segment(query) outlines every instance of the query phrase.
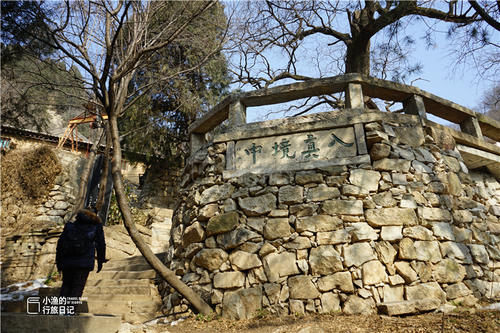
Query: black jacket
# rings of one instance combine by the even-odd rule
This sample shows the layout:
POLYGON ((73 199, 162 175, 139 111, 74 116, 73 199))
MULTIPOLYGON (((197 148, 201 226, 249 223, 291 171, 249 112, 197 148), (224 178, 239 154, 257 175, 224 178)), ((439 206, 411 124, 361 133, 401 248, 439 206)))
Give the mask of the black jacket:
POLYGON ((56 256, 56 264, 59 271, 66 269, 76 268, 93 270, 94 268, 95 252, 97 251, 97 258, 98 262, 103 263, 105 262, 105 252, 106 248, 103 227, 100 219, 96 214, 91 211, 86 209, 82 209, 78 213, 75 221, 72 226, 67 223, 58 241, 56 256), (75 227, 83 233, 95 233, 95 239, 87 252, 80 256, 68 256, 63 254, 61 243, 65 233, 70 227, 75 227))

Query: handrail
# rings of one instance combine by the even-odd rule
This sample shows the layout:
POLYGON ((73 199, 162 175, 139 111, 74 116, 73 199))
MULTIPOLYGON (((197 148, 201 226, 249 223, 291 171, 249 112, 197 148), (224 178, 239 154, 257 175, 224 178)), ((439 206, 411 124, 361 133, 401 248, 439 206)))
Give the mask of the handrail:
POLYGON ((232 126, 244 125, 245 107, 267 105, 281 103, 308 97, 330 94, 346 91, 346 108, 363 108, 363 95, 392 101, 403 102, 407 113, 418 114, 425 122, 426 112, 460 125, 463 132, 470 134, 482 140, 483 135, 500 142, 500 122, 491 118, 428 92, 412 86, 353 73, 344 75, 310 80, 230 95, 210 111, 194 122, 188 129, 190 134, 204 134, 214 128, 225 120, 229 118, 232 126))

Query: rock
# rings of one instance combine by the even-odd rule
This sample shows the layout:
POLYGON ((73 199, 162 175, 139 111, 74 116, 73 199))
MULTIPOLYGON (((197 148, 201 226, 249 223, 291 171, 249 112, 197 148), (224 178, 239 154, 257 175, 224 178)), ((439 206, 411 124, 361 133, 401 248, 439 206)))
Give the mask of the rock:
POLYGON ((489 212, 494 215, 498 217, 500 217, 500 205, 491 205, 489 209, 489 212))
POLYGON ((226 200, 224 199, 230 198, 235 189, 233 185, 229 184, 224 184, 222 185, 215 185, 210 187, 206 189, 201 193, 200 204, 202 206, 207 204, 221 200, 226 200))
POLYGON ((334 245, 344 243, 348 243, 350 240, 350 234, 344 229, 339 229, 341 230, 337 230, 330 232, 318 232, 316 236, 316 243, 319 245, 334 245))
POLYGON ((204 248, 203 244, 201 243, 192 243, 186 248, 184 253, 186 258, 190 259, 202 249, 204 248))
POLYGON ((265 218, 261 217, 250 217, 248 218, 247 219, 247 225, 254 230, 260 233, 263 233, 265 222, 265 218))
POLYGON ((338 188, 334 187, 329 187, 324 184, 321 184, 316 187, 312 188, 309 189, 307 195, 307 201, 323 201, 332 199, 337 198, 340 196, 340 192, 338 188))
POLYGON ((468 223, 472 222, 473 218, 472 214, 470 211, 466 210, 453 210, 452 214, 454 222, 458 224, 459 223, 468 223))
POLYGON ((399 262, 394 263, 396 270, 400 275, 407 283, 411 283, 417 280, 418 277, 416 272, 411 268, 409 263, 401 261, 399 262))
POLYGON ((432 223, 432 228, 434 236, 439 240, 449 240, 454 241, 455 239, 451 225, 447 222, 434 222, 436 223, 432 223))
POLYGON ((312 299, 316 298, 320 296, 320 294, 314 285, 311 280, 311 276, 296 276, 288 278, 288 282, 290 297, 292 299, 312 299))
POLYGON ((468 264, 472 264, 472 258, 469 249, 465 244, 453 242, 442 242, 438 245, 440 245, 441 252, 444 257, 448 257, 452 259, 458 260, 464 263, 468 264))
POLYGON ((446 299, 446 295, 437 282, 431 282, 427 283, 423 283, 418 285, 410 286, 405 286, 406 299, 410 300, 417 300, 431 298, 438 299, 443 303, 446 299))
POLYGON ((406 226, 417 225, 417 217, 414 210, 409 208, 399 208, 393 207, 395 208, 369 209, 367 209, 365 213, 366 219, 369 224, 374 227, 388 226, 392 225, 397 226, 402 225, 406 226))
POLYGON ((221 249, 203 249, 196 254, 194 258, 194 263, 199 266, 205 268, 210 271, 217 270, 228 258, 228 254, 221 249))
POLYGON ((441 254, 439 247, 439 242, 435 241, 416 241, 414 244, 416 252, 416 259, 422 261, 434 263, 438 262, 442 259, 441 254))
POLYGON ((350 245, 344 245, 343 252, 344 250, 344 260, 347 267, 354 266, 352 265, 359 267, 364 263, 368 261, 376 259, 375 255, 372 248, 369 243, 364 242, 362 243, 358 243, 350 245))
POLYGON ((318 289, 322 292, 329 291, 333 289, 338 289, 344 292, 353 293, 354 289, 350 272, 338 272, 331 275, 328 275, 319 279, 317 283, 318 285, 318 289))
POLYGON ((380 236, 382 240, 391 241, 398 240, 403 238, 402 231, 402 226, 382 226, 380 236))
POLYGON ((342 193, 344 196, 348 196, 361 197, 359 198, 366 197, 369 193, 370 192, 361 187, 355 185, 349 184, 345 184, 343 185, 342 186, 342 193))
MULTIPOLYGON (((209 219, 215 215, 218 211, 218 204, 209 204, 204 206, 199 210, 198 219, 200 221, 205 221, 209 219)), ((225 199, 228 200, 232 200, 230 199, 225 199)))
POLYGON ((430 263, 428 263, 420 261, 412 261, 411 263, 411 267, 416 271, 420 279, 420 282, 427 282, 432 280, 432 269, 433 265, 430 263))
POLYGON ((379 206, 386 207, 392 207, 396 206, 396 200, 394 200, 391 192, 387 191, 385 192, 384 192, 372 195, 372 198, 375 204, 379 206))
POLYGON ((303 185, 311 183, 322 183, 323 181, 323 176, 321 173, 317 173, 306 171, 304 172, 297 172, 295 179, 296 183, 300 185, 303 185))
POLYGON ((264 227, 264 238, 270 240, 281 238, 289 237, 291 235, 290 226, 288 222, 288 218, 270 218, 267 222, 264 227))
POLYGON ((52 210, 48 210, 45 214, 49 216, 63 216, 67 213, 66 212, 65 210, 60 210, 50 209, 52 210))
POLYGON ((412 162, 412 166, 415 170, 415 173, 432 173, 432 169, 423 163, 416 160, 415 160, 413 161, 412 162))
POLYGON ((329 200, 324 202, 321 206, 322 212, 327 214, 334 215, 363 215, 363 202, 360 200, 329 200))
POLYGON ((404 287, 402 286, 391 287, 391 286, 384 285, 383 290, 383 296, 384 302, 394 302, 403 301, 404 297, 404 287))
POLYGON ((430 221, 451 221, 451 215, 449 211, 445 209, 437 208, 423 207, 419 207, 418 212, 419 216, 423 219, 430 221))
POLYGON ((306 203, 308 204, 303 204, 293 205, 289 207, 289 211, 290 215, 293 215, 297 217, 310 216, 311 216, 316 212, 318 205, 314 203, 306 203))
POLYGON ((279 302, 281 287, 281 285, 277 283, 265 283, 264 285, 264 289, 267 296, 270 304, 275 304, 279 302))
POLYGON ((215 288, 226 289, 234 288, 239 287, 243 287, 245 279, 245 275, 240 272, 236 271, 234 272, 228 272, 216 273, 214 277, 213 283, 215 288))
POLYGON ((248 216, 258 216, 266 214, 270 212, 271 210, 276 208, 276 197, 272 193, 268 193, 263 195, 255 197, 238 198, 239 205, 244 212, 248 216))
POLYGON ((388 282, 388 277, 383 264, 377 260, 373 260, 365 263, 362 266, 362 278, 364 286, 371 285, 388 282))
POLYGON ((314 216, 306 217, 302 218, 298 218, 296 222, 296 231, 299 232, 309 231, 314 232, 329 231, 336 230, 344 224, 340 218, 327 215, 316 215, 314 216))
POLYGON ((295 204, 302 203, 303 201, 303 187, 301 186, 295 186, 288 185, 280 187, 279 192, 279 196, 278 194, 280 204, 295 204))
POLYGON ((290 183, 289 176, 288 174, 282 173, 274 173, 269 176, 269 185, 274 186, 278 186, 287 185, 290 183))
POLYGON ((54 204, 53 209, 60 210, 65 210, 71 205, 67 202, 65 201, 58 201, 54 204))
POLYGON ((373 228, 370 227, 367 223, 363 222, 358 222, 360 223, 352 223, 349 228, 351 229, 350 231, 353 241, 375 240, 377 240, 379 236, 378 235, 373 228))
POLYGON ((223 204, 223 210, 224 212, 228 212, 237 210, 237 206, 235 201, 233 199, 229 198, 225 200, 223 204))
POLYGON ((442 158, 445 164, 449 167, 451 171, 455 172, 459 172, 461 169, 459 161, 454 157, 445 155, 442 155, 442 158))
POLYGON ((349 180, 351 184, 356 185, 368 191, 378 191, 378 183, 381 177, 380 173, 376 171, 361 169, 355 169, 351 170, 349 180))
POLYGON ((484 245, 474 244, 469 244, 468 246, 469 248, 474 261, 480 264, 488 264, 490 260, 488 253, 484 245))
POLYGON ((421 126, 417 126, 409 127, 401 126, 399 127, 393 127, 394 131, 401 144, 407 145, 413 147, 418 147, 424 144, 425 140, 423 128, 421 126))
POLYGON ((183 246, 186 247, 193 243, 196 243, 201 241, 205 239, 205 232, 203 228, 199 222, 196 222, 191 225, 185 229, 183 236, 183 246))
POLYGON ((305 314, 304 305, 302 301, 298 300, 292 300, 292 298, 289 302, 290 306, 290 313, 297 316, 305 314))
POLYGON ((373 162, 373 167, 375 170, 384 171, 393 171, 406 173, 409 171, 411 162, 407 160, 401 159, 396 159, 382 158, 384 159, 377 160, 373 162))
POLYGON ((265 257, 267 254, 272 253, 277 251, 275 247, 272 245, 268 243, 264 243, 264 244, 259 251, 259 255, 262 257, 265 257))
POLYGON ((231 263, 231 264, 237 268, 237 270, 246 270, 262 266, 262 263, 258 255, 242 251, 237 251, 230 254, 229 259, 231 263))
POLYGON ((439 194, 446 193, 447 188, 446 187, 443 183, 439 181, 435 181, 428 184, 427 190, 430 192, 439 194))
POLYGON ((283 244, 283 246, 287 249, 294 249, 296 250, 307 249, 311 248, 311 242, 309 238, 307 237, 303 237, 299 236, 294 239, 293 240, 283 244))
POLYGON ((420 240, 432 240, 434 239, 433 234, 430 230, 422 226, 416 226, 412 227, 407 227, 403 229, 403 236, 406 237, 415 239, 420 240))
POLYGON ((389 265, 393 263, 397 252, 394 248, 390 243, 386 241, 381 241, 383 242, 379 242, 375 243, 375 251, 376 251, 380 261, 384 263, 385 264, 389 264, 389 265))
POLYGON ((295 253, 284 252, 280 254, 272 253, 268 255, 264 259, 264 269, 267 276, 269 282, 276 282, 282 277, 292 275, 299 274, 299 270, 296 264, 296 257, 295 253))
POLYGON ((325 245, 310 249, 309 262, 311 266, 311 270, 313 275, 326 275, 334 273, 343 270, 343 266, 341 257, 339 253, 335 250, 333 246, 329 245, 325 245))
POLYGON ((456 173, 452 172, 448 173, 447 178, 448 183, 447 185, 449 195, 460 196, 462 192, 462 185, 460 180, 456 173))
POLYGON ((262 291, 261 287, 254 287, 240 290, 233 292, 226 292, 224 295, 222 312, 223 317, 234 320, 246 319, 250 319, 255 317, 260 309, 262 309, 262 291))
POLYGON ((404 279, 399 275, 395 274, 397 275, 389 276, 389 282, 391 286, 400 285, 405 283, 404 279))
POLYGON ((351 315, 363 314, 364 315, 375 314, 375 303, 371 298, 367 299, 363 299, 354 295, 350 295, 344 304, 343 309, 344 314, 351 315))
POLYGON ((400 315, 411 314, 424 311, 429 311, 437 309, 441 303, 440 299, 434 298, 423 298, 425 299, 403 301, 385 302, 377 304, 379 312, 392 316, 400 315))
MULTIPOLYGON (((328 293, 323 293, 321 296, 322 313, 330 313, 337 312, 341 311, 340 302, 340 297, 336 294, 330 292, 328 293)), ((314 330, 310 333, 314 333, 318 332, 318 330, 314 330)))
POLYGON ((406 174, 399 173, 396 173, 392 174, 392 181, 394 185, 408 185, 407 178, 406 174))
POLYGON ((450 285, 445 288, 446 296, 448 300, 452 300, 460 297, 464 297, 469 295, 472 293, 470 289, 468 289, 466 285, 464 283, 460 282, 455 284, 450 285))
POLYGON ((425 162, 436 163, 437 161, 430 151, 426 149, 419 147, 414 149, 415 156, 418 161, 425 162))
POLYGON ((378 160, 388 157, 390 154, 391 148, 389 145, 381 143, 374 143, 371 148, 370 151, 370 155, 371 159, 375 161, 378 160))
POLYGON ((268 216, 271 217, 288 217, 288 209, 273 209, 269 214, 268 216))
POLYGON ((414 244, 412 240, 408 238, 403 238, 399 243, 399 258, 402 259, 412 260, 417 258, 417 255, 416 250, 414 244))
POLYGON ((217 236, 217 243, 221 245, 225 249, 231 249, 235 248, 244 243, 251 240, 261 239, 260 235, 252 231, 242 228, 237 229, 217 236))
POLYGON ((208 222, 206 230, 208 236, 216 235, 218 234, 225 233, 234 229, 238 225, 239 219, 239 214, 235 211, 230 212, 226 213, 216 216, 212 217, 208 222))

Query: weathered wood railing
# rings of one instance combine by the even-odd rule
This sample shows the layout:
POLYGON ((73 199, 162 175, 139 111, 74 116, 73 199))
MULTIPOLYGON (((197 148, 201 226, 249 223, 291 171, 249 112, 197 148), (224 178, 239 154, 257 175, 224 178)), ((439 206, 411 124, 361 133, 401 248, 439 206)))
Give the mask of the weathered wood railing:
POLYGON ((194 122, 189 128, 191 143, 191 152, 194 152, 205 143, 205 134, 227 119, 231 128, 246 124, 246 107, 268 105, 287 102, 307 97, 344 92, 346 96, 346 109, 365 109, 364 95, 391 101, 402 102, 405 113, 419 116, 422 125, 438 127, 452 135, 458 143, 466 144, 479 149, 500 155, 500 147, 485 141, 484 136, 500 142, 500 122, 484 115, 415 87, 356 74, 345 75, 312 80, 236 94, 229 96, 210 111, 194 122), (460 125, 461 132, 435 123, 426 118, 428 113, 460 125))

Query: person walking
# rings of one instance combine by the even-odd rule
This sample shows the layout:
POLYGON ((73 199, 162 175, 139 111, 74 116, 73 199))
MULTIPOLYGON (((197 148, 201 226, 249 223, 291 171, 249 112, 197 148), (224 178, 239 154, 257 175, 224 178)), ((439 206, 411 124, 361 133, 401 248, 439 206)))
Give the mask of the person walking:
POLYGON ((72 223, 66 223, 63 231, 58 240, 56 254, 56 265, 59 272, 62 272, 63 281, 60 293, 60 296, 71 297, 80 297, 82 296, 89 273, 94 270, 95 254, 97 251, 97 259, 98 265, 97 274, 101 271, 105 258, 106 246, 102 222, 98 215, 90 209, 82 209, 77 213, 76 220, 72 223))

